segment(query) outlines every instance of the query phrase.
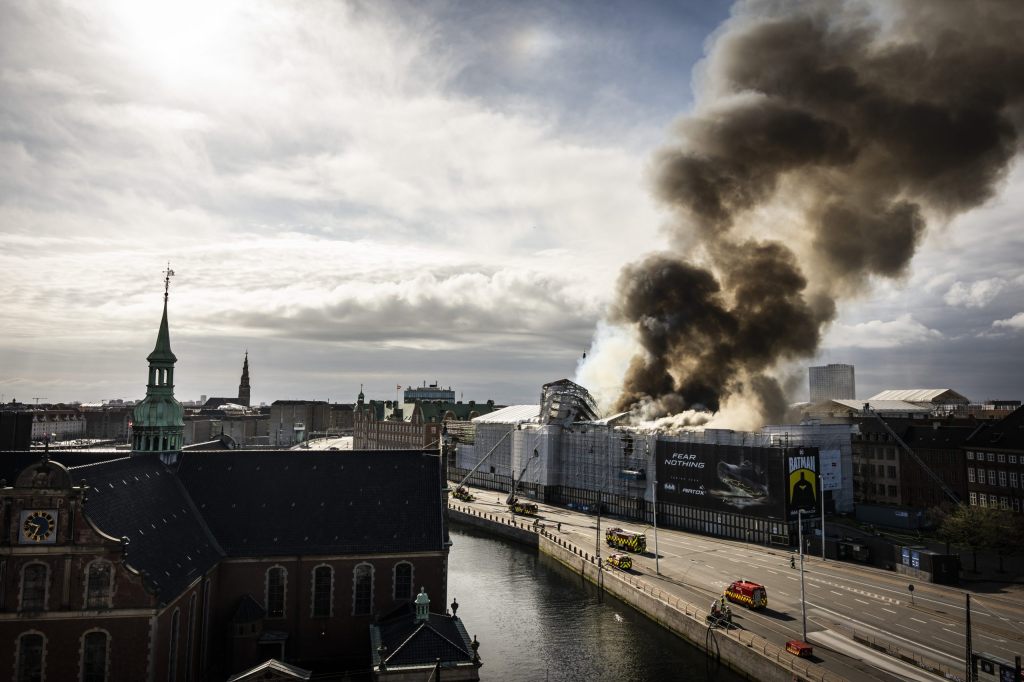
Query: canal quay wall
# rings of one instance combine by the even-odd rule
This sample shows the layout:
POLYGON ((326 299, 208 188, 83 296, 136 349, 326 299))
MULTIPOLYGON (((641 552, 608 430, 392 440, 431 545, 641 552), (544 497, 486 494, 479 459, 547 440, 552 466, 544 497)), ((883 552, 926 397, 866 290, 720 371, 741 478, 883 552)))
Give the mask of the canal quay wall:
POLYGON ((599 569, 596 557, 557 536, 550 533, 545 525, 489 513, 458 505, 449 505, 449 516, 451 521, 479 529, 533 548, 557 561, 678 636, 711 655, 718 656, 723 664, 749 679, 767 682, 845 682, 846 678, 815 666, 788 653, 782 648, 753 633, 740 629, 709 629, 705 621, 707 607, 695 605, 652 586, 627 573, 610 569, 599 569))

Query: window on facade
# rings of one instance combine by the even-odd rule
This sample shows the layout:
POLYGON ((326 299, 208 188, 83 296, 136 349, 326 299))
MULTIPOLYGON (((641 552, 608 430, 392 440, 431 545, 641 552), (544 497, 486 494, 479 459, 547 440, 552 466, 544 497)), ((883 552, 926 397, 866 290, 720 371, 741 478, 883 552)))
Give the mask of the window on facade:
POLYGON ((47 584, 48 580, 48 565, 40 563, 31 563, 24 567, 23 572, 21 610, 32 611, 43 610, 45 606, 47 584))
POLYGON ((992 508, 996 508, 998 504, 998 499, 997 495, 993 494, 989 494, 989 506, 992 508))
POLYGON ((402 601, 412 599, 412 565, 406 562, 402 562, 395 565, 394 599, 402 601))
POLYGON ((285 581, 286 573, 283 567, 276 566, 267 570, 266 596, 267 616, 270 618, 282 618, 285 614, 285 581))
POLYGON ((971 451, 967 451, 966 454, 966 459, 969 460, 973 460, 974 458, 974 453, 971 451))
POLYGON ((1021 500, 1018 498, 1013 498, 1013 509, 1016 513, 1021 511, 1021 500))
POLYGON ((333 579, 333 569, 329 566, 319 566, 314 569, 313 576, 313 589, 312 612, 312 617, 328 617, 331 615, 333 579))
POLYGON ((1018 488, 1018 474, 1015 472, 1009 472, 1009 478, 1010 486, 1013 488, 1018 488))
POLYGON ((44 654, 44 637, 40 634, 31 633, 20 635, 18 642, 18 657, 16 673, 16 682, 42 682, 43 678, 44 654))
POLYGON ((967 470, 968 482, 970 483, 974 483, 975 481, 975 473, 974 469, 969 467, 967 470))
POLYGON ((104 561, 96 561, 89 565, 87 581, 86 608, 104 608, 110 606, 111 578, 111 563, 104 561))
POLYGON ((180 629, 180 609, 175 609, 172 616, 169 638, 168 657, 168 678, 169 682, 176 682, 177 678, 178 653, 180 629))
POLYGON ((1018 460, 1016 455, 1009 455, 1009 463, 1013 464, 1017 464, 1018 460))
POLYGON ((987 458, 989 462, 994 462, 995 460, 995 455, 992 453, 987 453, 987 458))
POLYGON ((361 564, 354 569, 354 594, 353 611, 354 615, 366 615, 371 613, 372 605, 372 600, 373 580, 372 569, 369 565, 361 564))
POLYGON ((108 638, 105 632, 94 631, 85 634, 82 646, 82 682, 106 682, 107 676, 107 668, 108 638))
POLYGON ((885 485, 883 484, 878 484, 876 489, 878 495, 885 495, 885 485))
POLYGON ((991 485, 996 485, 996 476, 997 478, 996 470, 988 470, 988 483, 991 485))
POLYGON ((983 507, 987 507, 987 495, 984 493, 980 493, 978 496, 978 506, 983 507))
POLYGON ((896 467, 894 466, 888 466, 887 469, 887 473, 888 477, 893 479, 897 478, 896 467))
POLYGON ((997 454, 997 459, 998 463, 1005 463, 1005 454, 1001 453, 997 454))
POLYGON ((1009 498, 1003 495, 1000 499, 1000 509, 1005 510, 1009 509, 1009 498))
POLYGON ((898 495, 897 487, 895 485, 892 485, 888 486, 888 495, 891 497, 897 497, 898 495))
POLYGON ((969 492, 969 502, 971 506, 977 506, 977 493, 975 492, 969 492))
POLYGON ((885 466, 883 465, 877 465, 877 473, 879 477, 884 477, 885 473, 885 466))
POLYGON ((1007 482, 1007 478, 1006 471, 1000 470, 998 473, 998 477, 999 485, 1006 488, 1007 482))
POLYGON ((196 609, 197 597, 195 592, 193 592, 189 601, 188 619, 186 629, 186 665, 185 676, 187 682, 192 682, 193 678, 193 657, 194 625, 196 614, 196 609))

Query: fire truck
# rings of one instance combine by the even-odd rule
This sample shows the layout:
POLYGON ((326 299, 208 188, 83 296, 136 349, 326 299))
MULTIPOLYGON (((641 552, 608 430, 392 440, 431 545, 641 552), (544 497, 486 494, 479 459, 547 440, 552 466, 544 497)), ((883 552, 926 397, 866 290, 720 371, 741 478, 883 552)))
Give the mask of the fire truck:
POLYGON ((644 553, 646 550, 646 539, 644 534, 613 527, 606 530, 606 541, 609 546, 628 551, 639 553, 644 553))
POLYGON ((462 501, 469 502, 473 501, 476 497, 471 493, 463 486, 459 485, 456 489, 452 494, 454 498, 462 501))
POLYGON ((729 601, 744 605, 752 609, 766 608, 768 602, 766 589, 762 585, 746 580, 739 580, 731 583, 725 590, 725 596, 729 601))
POLYGON ((620 553, 614 553, 606 558, 606 563, 611 566, 624 570, 628 570, 632 568, 632 560, 628 555, 620 553))
POLYGON ((509 509, 513 514, 532 515, 538 515, 538 506, 533 503, 524 502, 516 498, 509 504, 509 509))

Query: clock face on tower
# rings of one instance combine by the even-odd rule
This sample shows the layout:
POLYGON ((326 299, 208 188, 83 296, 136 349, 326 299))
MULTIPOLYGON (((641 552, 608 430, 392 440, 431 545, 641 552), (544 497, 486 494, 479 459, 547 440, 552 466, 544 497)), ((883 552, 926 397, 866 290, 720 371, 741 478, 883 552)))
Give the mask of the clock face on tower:
POLYGON ((56 540, 57 511, 53 510, 38 509, 21 511, 20 538, 22 543, 43 544, 53 544, 56 540))

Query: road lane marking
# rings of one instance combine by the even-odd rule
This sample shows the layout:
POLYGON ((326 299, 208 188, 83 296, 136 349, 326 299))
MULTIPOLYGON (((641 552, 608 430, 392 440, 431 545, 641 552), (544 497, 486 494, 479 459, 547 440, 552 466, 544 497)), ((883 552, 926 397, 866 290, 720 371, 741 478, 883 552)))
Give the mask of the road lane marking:
POLYGON ((839 596, 843 596, 843 594, 844 593, 833 590, 828 590, 833 594, 835 594, 839 596))
POLYGON ((950 641, 934 635, 934 639, 938 640, 953 646, 961 646, 961 644, 959 643, 950 641))
POLYGON ((886 611, 892 614, 896 614, 897 612, 893 610, 883 607, 881 607, 883 611, 886 611))
POLYGON ((923 624, 927 624, 927 621, 919 619, 912 617, 909 619, 923 624))
POLYGON ((898 623, 894 623, 895 626, 904 628, 913 632, 920 634, 918 630, 898 623))
POLYGON ((975 636, 982 637, 983 637, 990 640, 1001 643, 1005 643, 1006 641, 1007 640, 995 638, 984 634, 979 633, 975 636))
POLYGON ((865 601, 860 599, 854 598, 854 601, 858 602, 862 604, 869 605, 869 602, 865 601))
POLYGON ((942 628, 944 631, 952 633, 965 638, 965 634, 962 633, 954 630, 951 630, 947 628, 942 628))
POLYGON ((881 620, 885 620, 885 618, 871 613, 867 613, 868 616, 881 620))

